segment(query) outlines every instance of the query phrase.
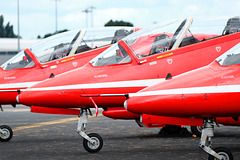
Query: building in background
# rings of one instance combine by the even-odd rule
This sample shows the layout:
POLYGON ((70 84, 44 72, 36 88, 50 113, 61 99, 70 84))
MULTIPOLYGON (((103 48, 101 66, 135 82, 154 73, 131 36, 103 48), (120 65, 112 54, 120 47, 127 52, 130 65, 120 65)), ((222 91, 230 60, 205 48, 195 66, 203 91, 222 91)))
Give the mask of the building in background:
MULTIPOLYGON (((16 38, 0 38, 0 65, 2 64, 13 56, 18 53, 18 39, 16 38)), ((42 39, 20 39, 20 51, 26 48, 31 46, 40 40, 42 39)))

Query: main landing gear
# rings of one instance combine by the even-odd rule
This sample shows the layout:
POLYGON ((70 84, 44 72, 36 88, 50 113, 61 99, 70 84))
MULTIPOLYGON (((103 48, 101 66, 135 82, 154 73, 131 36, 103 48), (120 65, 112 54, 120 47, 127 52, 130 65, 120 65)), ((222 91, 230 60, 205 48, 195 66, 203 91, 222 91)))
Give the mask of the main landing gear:
POLYGON ((226 148, 222 147, 217 148, 213 150, 211 147, 211 145, 212 139, 214 135, 213 133, 214 129, 214 125, 213 120, 212 118, 205 118, 203 122, 203 126, 202 131, 201 138, 199 146, 201 148, 207 153, 209 154, 209 160, 233 160, 233 156, 231 152, 226 148))
POLYGON ((198 137, 201 137, 202 131, 202 126, 191 126, 191 132, 198 137))
POLYGON ((11 140, 12 136, 13 136, 13 132, 11 128, 10 127, 6 125, 2 125, 1 127, 0 125, 0 141, 3 142, 9 142, 7 141, 11 140))
POLYGON ((179 125, 165 125, 165 127, 161 128, 159 134, 160 136, 173 135, 177 135, 184 136, 189 135, 189 134, 188 130, 184 127, 182 127, 179 125))
POLYGON ((84 138, 83 143, 83 147, 84 145, 85 150, 91 153, 95 153, 99 151, 100 151, 103 145, 103 141, 101 137, 101 136, 95 133, 91 133, 87 135, 86 133, 86 129, 88 120, 88 115, 92 115, 90 109, 81 109, 80 116, 78 123, 77 129, 77 133, 84 138))

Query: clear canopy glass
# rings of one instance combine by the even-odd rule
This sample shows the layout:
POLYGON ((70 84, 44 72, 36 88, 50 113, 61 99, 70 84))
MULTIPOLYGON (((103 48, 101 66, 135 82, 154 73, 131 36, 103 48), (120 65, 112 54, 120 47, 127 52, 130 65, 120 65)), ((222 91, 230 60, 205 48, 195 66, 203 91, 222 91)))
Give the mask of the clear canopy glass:
MULTIPOLYGON (((101 47, 107 45, 115 43, 124 37, 128 35, 134 31, 134 27, 105 27, 103 28, 96 28, 77 30, 70 31, 58 34, 47 38, 41 41, 29 48, 29 49, 34 55, 40 63, 44 63, 65 57, 70 56, 101 47)), ((33 67, 35 63, 31 59, 25 52, 22 51, 13 57, 2 65, 0 66, 5 70, 23 68, 33 67), (26 58, 23 56, 27 56, 28 61, 21 61, 26 58), (19 65, 26 62, 30 63, 32 64, 19 65)))
POLYGON ((35 64, 29 56, 28 54, 27 54, 23 51, 19 52, 16 56, 13 57, 9 60, 0 66, 5 70, 17 69, 22 68, 27 68, 35 66, 35 64))
POLYGON ((216 60, 220 65, 225 66, 229 65, 240 64, 240 43, 239 43, 232 48, 216 59, 216 60))
MULTIPOLYGON (((179 44, 182 35, 184 35, 188 28, 188 24, 192 23, 191 22, 191 19, 183 19, 181 20, 177 20, 163 24, 157 24, 152 26, 148 28, 142 29, 141 30, 130 35, 124 38, 123 39, 123 40, 129 47, 138 58, 142 58, 148 56, 158 53, 177 48, 179 44), (161 45, 161 48, 157 46, 161 45)), ((130 58, 126 51, 125 52, 124 48, 119 44, 119 42, 102 53, 91 61, 89 62, 94 66, 111 65, 131 62, 130 58), (120 60, 119 62, 119 52, 124 53, 125 53, 125 57, 126 57, 124 61, 120 60), (111 56, 111 61, 110 59, 111 56)))
POLYGON ((125 61, 117 61, 119 54, 119 50, 128 54, 134 54, 136 58, 138 58, 140 63, 144 58, 158 54, 163 54, 166 52, 182 47, 209 40, 222 36, 224 36, 224 31, 228 20, 227 16, 223 18, 198 18, 194 19, 190 18, 175 20, 164 23, 160 23, 152 25, 139 31, 127 36, 120 42, 109 48, 89 62, 94 66, 112 65, 131 62, 131 60, 125 61), (127 45, 129 48, 127 53, 124 49, 123 44, 127 45), (122 46, 121 50, 119 46, 122 46), (115 55, 115 59, 113 58, 115 55))
POLYGON ((90 63, 94 66, 100 66, 109 65, 118 64, 127 63, 131 62, 131 59, 127 52, 124 49, 119 43, 117 43, 110 47, 107 52, 104 52, 100 55, 93 59, 90 63))

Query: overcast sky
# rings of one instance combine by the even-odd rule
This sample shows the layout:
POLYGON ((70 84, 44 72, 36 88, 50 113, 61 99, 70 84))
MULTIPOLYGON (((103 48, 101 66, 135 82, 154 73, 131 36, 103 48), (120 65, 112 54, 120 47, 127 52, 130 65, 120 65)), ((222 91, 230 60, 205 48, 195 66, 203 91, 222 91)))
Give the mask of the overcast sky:
MULTIPOLYGON (((207 17, 240 16, 240 0, 58 0, 58 30, 67 29, 86 28, 86 13, 82 12, 82 11, 91 6, 97 8, 93 10, 93 27, 103 27, 105 23, 111 19, 114 20, 124 20, 132 23, 137 27, 145 27, 155 22, 185 17, 207 17)), ((35 38, 39 35, 44 36, 46 33, 55 32, 56 28, 55 13, 55 0, 19 0, 20 18, 20 36, 26 39, 35 38)), ((0 0, 0 15, 2 14, 5 20, 5 24, 8 22, 14 26, 14 33, 17 34, 17 0, 0 0)), ((88 14, 88 27, 91 27, 91 14, 88 14)))

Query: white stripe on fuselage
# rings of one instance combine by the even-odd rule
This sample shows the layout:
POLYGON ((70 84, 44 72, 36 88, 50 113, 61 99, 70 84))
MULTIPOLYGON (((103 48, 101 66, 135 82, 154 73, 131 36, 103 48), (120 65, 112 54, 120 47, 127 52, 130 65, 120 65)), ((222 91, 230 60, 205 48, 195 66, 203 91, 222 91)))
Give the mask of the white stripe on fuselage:
POLYGON ((139 80, 121 81, 110 82, 98 83, 81 84, 71 85, 58 86, 50 87, 34 88, 30 88, 23 90, 26 91, 39 91, 54 90, 71 89, 84 89, 101 88, 115 88, 132 87, 146 87, 151 85, 156 84, 165 80, 166 79, 160 78, 162 79, 153 79, 139 80))
POLYGON ((163 95, 186 94, 192 94, 209 93, 233 93, 240 92, 240 85, 226 85, 224 86, 211 86, 199 87, 183 88, 173 89, 161 90, 151 91, 141 92, 129 94, 129 97, 140 96, 150 96, 163 95))
POLYGON ((0 89, 13 89, 14 87, 14 89, 18 88, 16 89, 26 88, 30 87, 42 81, 35 81, 33 82, 29 82, 15 83, 10 83, 0 84, 0 89))

